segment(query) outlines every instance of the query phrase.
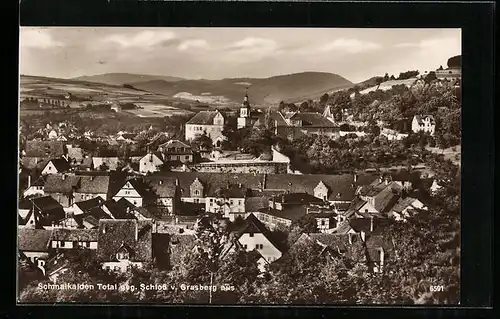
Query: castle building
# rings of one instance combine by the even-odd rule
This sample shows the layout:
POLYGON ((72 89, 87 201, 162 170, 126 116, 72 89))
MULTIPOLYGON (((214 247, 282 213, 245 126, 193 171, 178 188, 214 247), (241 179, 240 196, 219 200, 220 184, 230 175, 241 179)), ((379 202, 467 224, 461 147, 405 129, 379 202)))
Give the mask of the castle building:
POLYGON ((185 137, 186 141, 194 140, 197 136, 205 134, 212 140, 214 146, 219 147, 224 139, 222 133, 225 121, 223 114, 220 111, 217 110, 213 111, 202 111, 198 113, 190 120, 186 123, 185 128, 185 137))

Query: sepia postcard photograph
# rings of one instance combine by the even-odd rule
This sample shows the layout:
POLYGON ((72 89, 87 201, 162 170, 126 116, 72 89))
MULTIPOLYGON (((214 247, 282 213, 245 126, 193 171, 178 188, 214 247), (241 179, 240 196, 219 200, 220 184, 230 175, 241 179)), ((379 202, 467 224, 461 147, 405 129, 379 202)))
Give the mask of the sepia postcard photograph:
POLYGON ((460 209, 461 199, 461 29, 319 28, 75 27, 20 27, 17 264, 17 304, 93 303, 97 304, 244 305, 460 305, 461 257, 460 209))

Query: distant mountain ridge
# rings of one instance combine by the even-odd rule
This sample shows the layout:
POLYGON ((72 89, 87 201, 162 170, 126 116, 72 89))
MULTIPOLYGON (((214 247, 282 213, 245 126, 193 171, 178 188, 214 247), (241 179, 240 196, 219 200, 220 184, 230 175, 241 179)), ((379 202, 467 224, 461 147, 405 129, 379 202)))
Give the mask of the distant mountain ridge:
POLYGON ((180 93, 188 93, 195 96, 221 96, 234 102, 241 102, 247 88, 250 98, 250 102, 254 104, 265 105, 276 104, 282 101, 292 102, 317 96, 338 89, 351 87, 353 83, 339 75, 331 73, 319 72, 303 72, 291 74, 274 76, 267 78, 229 78, 218 80, 188 80, 170 81, 162 79, 152 79, 144 81, 129 82, 125 83, 139 89, 159 94, 170 96, 174 96, 180 93))
POLYGON ((170 82, 180 81, 185 79, 179 77, 156 75, 137 74, 127 73, 106 73, 102 74, 87 76, 82 76, 70 79, 72 80, 83 81, 98 83, 114 85, 121 85, 126 84, 132 82, 139 82, 157 80, 161 80, 165 81, 170 82))

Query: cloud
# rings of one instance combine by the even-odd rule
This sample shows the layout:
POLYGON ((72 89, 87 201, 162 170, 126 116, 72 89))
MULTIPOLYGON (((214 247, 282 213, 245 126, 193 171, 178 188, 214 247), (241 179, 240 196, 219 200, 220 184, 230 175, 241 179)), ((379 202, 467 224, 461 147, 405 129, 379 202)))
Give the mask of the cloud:
POLYGON ((159 45, 163 44, 172 40, 176 39, 176 35, 174 32, 166 30, 160 31, 154 31, 146 30, 138 33, 132 36, 121 34, 113 34, 105 37, 102 41, 106 43, 109 43, 117 45, 123 48, 140 48, 147 49, 159 45))
POLYGON ((53 38, 48 29, 31 29, 21 28, 20 33, 20 47, 37 48, 44 49, 51 48, 59 46, 63 46, 63 43, 57 41, 53 38))
POLYGON ((248 37, 230 44, 224 49, 226 49, 224 57, 232 61, 248 62, 252 62, 260 60, 266 57, 275 56, 283 52, 281 51, 279 46, 277 42, 271 39, 262 38, 254 37, 248 37))
POLYGON ((395 44, 394 47, 399 48, 421 48, 423 49, 433 47, 439 48, 440 47, 444 47, 450 45, 455 46, 460 45, 460 38, 435 38, 433 39, 427 39, 417 42, 404 42, 395 44))
POLYGON ((209 47, 209 45, 207 41, 202 39, 189 39, 191 40, 186 40, 180 43, 177 48, 179 49, 177 50, 184 51, 192 48, 203 49, 208 49, 209 47))
POLYGON ((340 38, 324 45, 319 48, 319 51, 323 52, 338 51, 355 54, 356 53, 378 50, 382 48, 379 44, 372 42, 359 40, 357 39, 352 39, 340 38))

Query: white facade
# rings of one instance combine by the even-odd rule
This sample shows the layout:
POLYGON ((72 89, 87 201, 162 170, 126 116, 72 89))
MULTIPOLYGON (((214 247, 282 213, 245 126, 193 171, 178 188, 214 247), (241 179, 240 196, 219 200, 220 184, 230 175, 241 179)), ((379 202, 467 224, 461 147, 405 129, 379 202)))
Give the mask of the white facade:
POLYGON ((119 260, 121 261, 103 262, 102 265, 102 269, 118 272, 125 272, 132 267, 141 268, 142 266, 142 262, 134 262, 127 260, 119 260))
POLYGON ((53 163, 51 162, 53 161, 49 161, 42 171, 41 174, 42 175, 52 174, 56 174, 59 173, 57 169, 53 163))
POLYGON ((118 191, 118 193, 112 197, 116 201, 121 200, 119 199, 124 198, 131 203, 137 207, 142 207, 143 202, 143 198, 131 184, 132 183, 128 182, 118 191))
POLYGON ((412 121, 412 131, 416 133, 421 131, 429 133, 431 136, 434 135, 435 131, 435 125, 434 121, 432 117, 424 116, 422 116, 420 121, 419 121, 417 116, 415 116, 412 121))
POLYGON ((159 166, 163 165, 163 160, 156 155, 157 154, 150 153, 141 158, 140 162, 139 163, 139 172, 144 173, 154 172, 159 171, 159 166))
POLYGON ((33 185, 29 187, 23 192, 23 197, 26 197, 36 195, 44 196, 44 186, 33 186, 33 185))
POLYGON ((218 113, 214 116, 212 124, 196 124, 186 123, 185 130, 185 137, 186 141, 189 141, 195 139, 197 135, 202 135, 205 133, 212 141, 215 146, 221 146, 216 142, 220 142, 225 138, 222 134, 223 129, 225 120, 223 116, 220 112, 216 111, 218 113))
POLYGON ((205 197, 205 212, 219 212, 220 209, 222 209, 222 212, 225 217, 230 217, 230 213, 245 213, 245 198, 234 198, 224 199, 213 197, 205 197), (218 205, 221 204, 223 205, 218 205))
POLYGON ((72 249, 78 247, 90 249, 95 250, 97 249, 97 241, 74 241, 52 240, 51 245, 52 248, 67 249, 72 249))
POLYGON ((265 260, 266 262, 270 263, 280 258, 282 255, 281 251, 277 248, 261 233, 253 233, 255 234, 248 233, 244 233, 238 240, 241 245, 246 251, 250 251, 255 250, 259 252, 265 260))

